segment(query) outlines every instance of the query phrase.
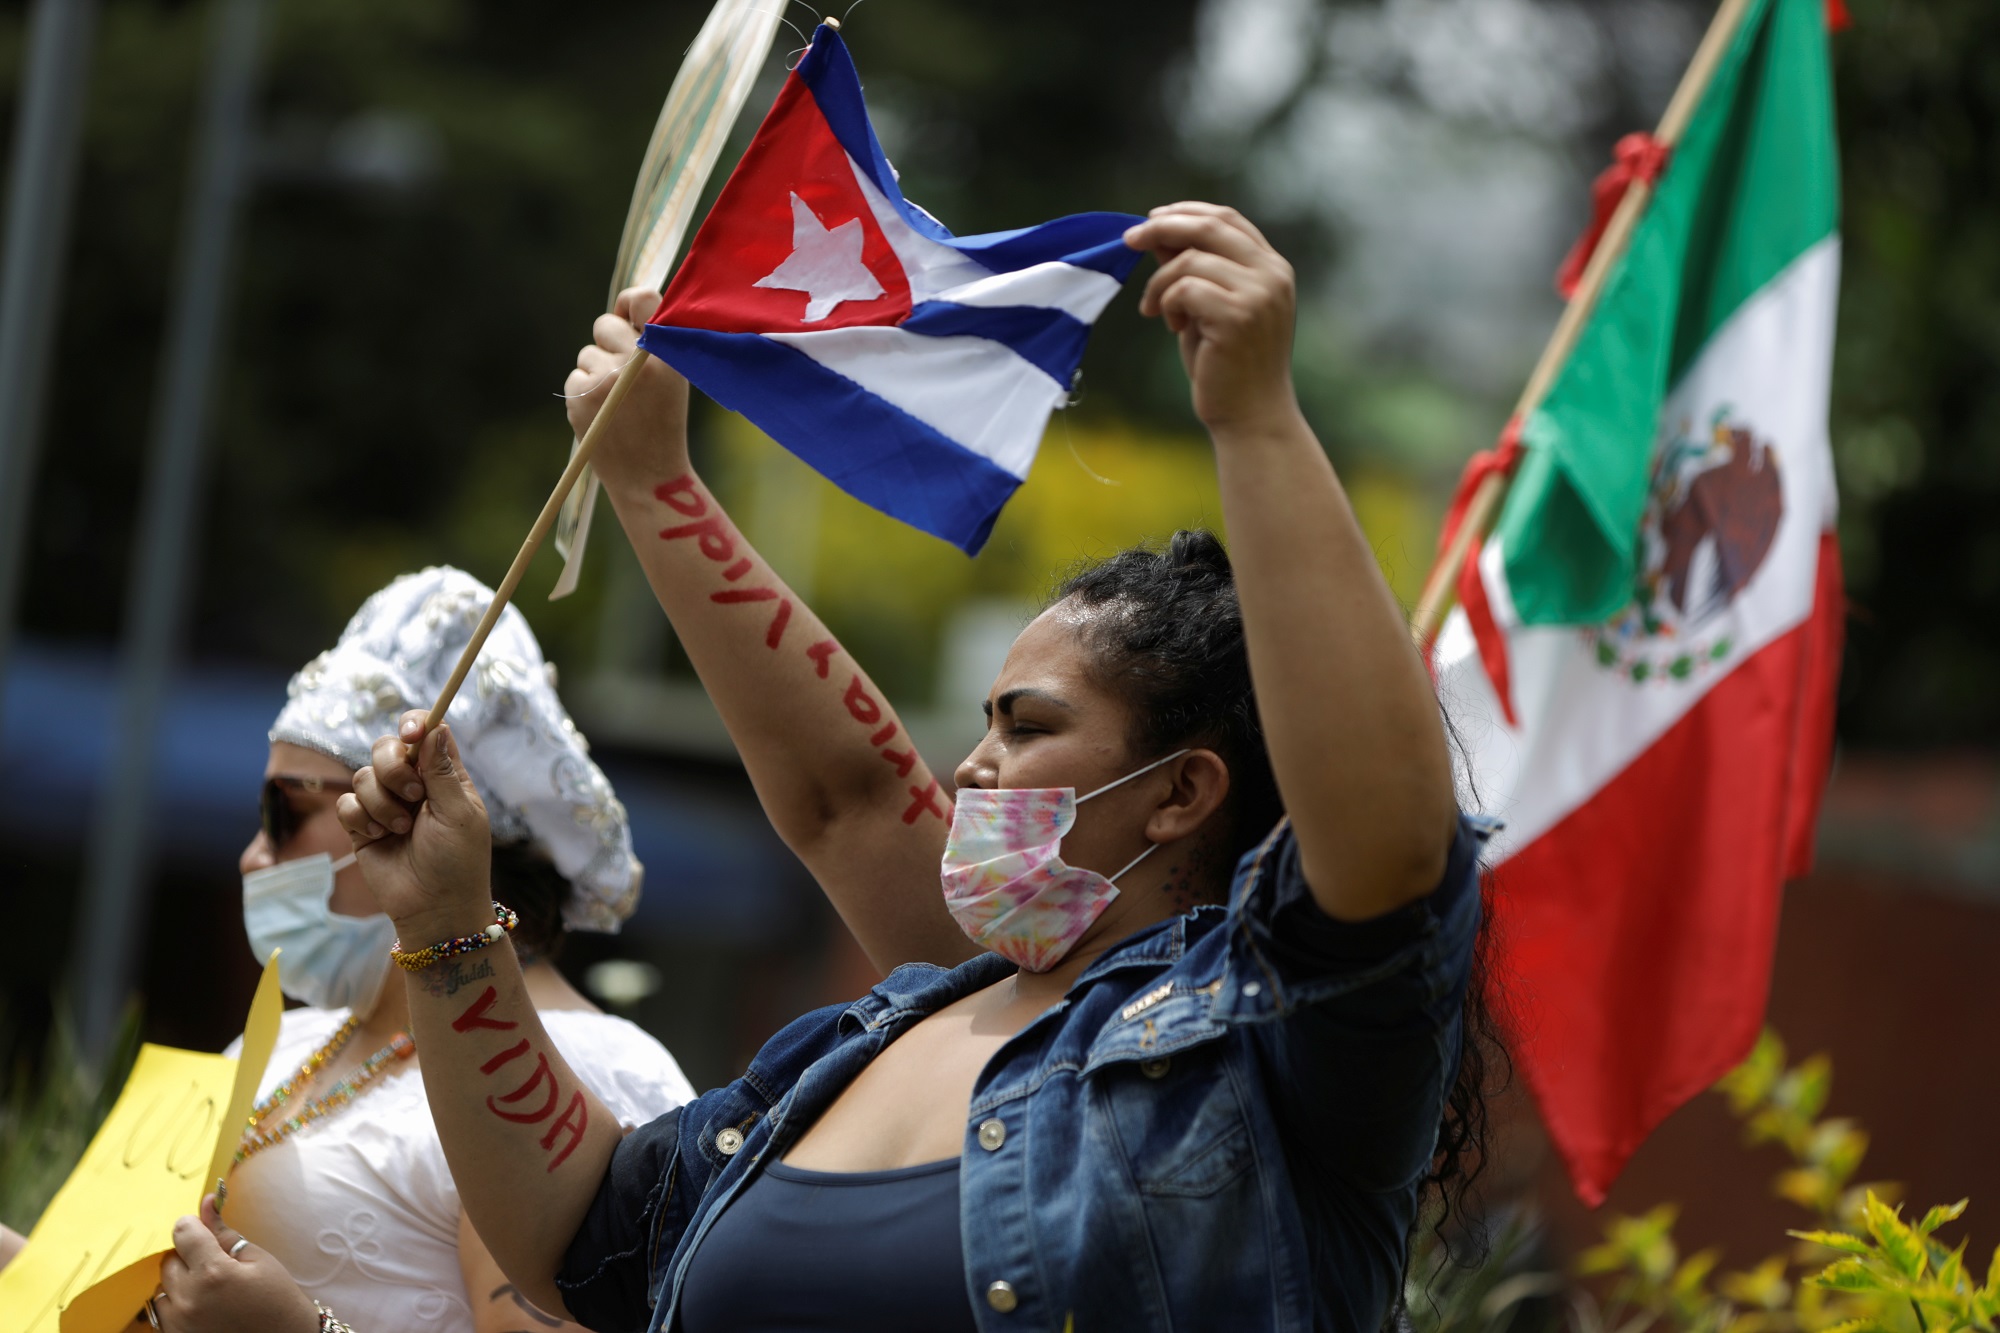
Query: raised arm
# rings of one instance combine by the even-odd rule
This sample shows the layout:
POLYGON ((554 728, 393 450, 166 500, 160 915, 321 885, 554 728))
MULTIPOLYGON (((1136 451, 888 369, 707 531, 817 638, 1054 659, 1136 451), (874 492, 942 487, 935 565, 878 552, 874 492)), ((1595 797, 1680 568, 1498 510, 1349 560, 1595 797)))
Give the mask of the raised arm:
MULTIPOLYGON (((411 1033, 419 1052, 430 1109, 466 1214, 503 1272, 535 1306, 558 1318, 568 1315, 553 1278, 601 1183, 621 1133, 615 1119, 568 1067, 540 1023, 511 945, 501 942, 406 973, 411 1033)), ((404 737, 422 740, 412 763, 397 738, 382 739, 337 808, 375 898, 394 921, 405 949, 482 933, 495 921, 490 892, 491 835, 485 809, 463 768, 447 726, 423 737, 422 712, 403 719, 404 737)))
MULTIPOLYGON (((752 548, 690 466, 686 444, 687 385, 672 369, 652 358, 597 447, 594 464, 652 588, 731 735, 772 825, 811 872, 878 969, 910 961, 957 963, 976 951, 945 911, 937 877, 952 801, 915 749, 889 702, 814 614, 752 548)), ((601 317, 569 383, 572 422, 581 433, 595 415, 610 379, 636 352, 636 328, 650 313, 658 295, 642 288, 621 295, 616 313, 601 317)))
POLYGON ((1255 689, 1274 772, 1295 829, 1305 877, 1320 908, 1335 918, 1359 921, 1429 893, 1443 873, 1457 813, 1439 706, 1403 619, 1331 464, 1300 412, 1290 375, 1295 296, 1292 269, 1251 224, 1232 208, 1185 202, 1156 210, 1126 238, 1161 261, 1142 296, 1141 313, 1160 316, 1176 335, 1193 387, 1194 409, 1212 436, 1255 689))

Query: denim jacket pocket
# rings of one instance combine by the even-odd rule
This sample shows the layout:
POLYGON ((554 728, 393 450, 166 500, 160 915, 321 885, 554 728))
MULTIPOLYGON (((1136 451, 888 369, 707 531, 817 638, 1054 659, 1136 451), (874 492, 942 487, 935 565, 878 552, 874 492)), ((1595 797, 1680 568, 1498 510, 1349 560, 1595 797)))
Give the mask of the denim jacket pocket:
POLYGON ((1218 1193, 1254 1166, 1255 1152, 1245 1108, 1227 1069, 1227 1055, 1221 1043, 1212 1040, 1165 1053, 1101 1065, 1096 1077, 1134 1185, 1142 1195, 1175 1198, 1207 1198, 1218 1193))

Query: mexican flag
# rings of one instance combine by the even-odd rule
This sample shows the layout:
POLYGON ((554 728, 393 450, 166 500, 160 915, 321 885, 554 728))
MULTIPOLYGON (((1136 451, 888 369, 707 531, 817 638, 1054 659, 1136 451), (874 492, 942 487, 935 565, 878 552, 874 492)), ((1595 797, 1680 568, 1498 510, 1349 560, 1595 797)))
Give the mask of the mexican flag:
POLYGON ((1808 869, 1814 821, 1829 759, 1843 605, 1826 419, 1839 261, 1836 153, 1823 0, 1752 0, 1562 372, 1519 430, 1515 477, 1497 521, 1460 580, 1460 603, 1435 640, 1436 673, 1466 753, 1467 801, 1508 821, 1493 845, 1499 984, 1517 1029, 1513 1052, 1581 1198, 1596 1204, 1647 1132, 1748 1053, 1764 1016, 1782 882, 1808 869))

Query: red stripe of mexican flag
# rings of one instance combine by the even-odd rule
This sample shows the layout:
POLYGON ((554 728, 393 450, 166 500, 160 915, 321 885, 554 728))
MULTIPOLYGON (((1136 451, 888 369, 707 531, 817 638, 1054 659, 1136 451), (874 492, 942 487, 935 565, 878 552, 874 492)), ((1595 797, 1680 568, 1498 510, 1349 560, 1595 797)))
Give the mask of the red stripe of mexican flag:
POLYGON ((1472 797, 1510 824, 1496 844, 1500 963, 1520 1025, 1514 1052, 1581 1197, 1595 1203, 1648 1131, 1747 1052, 1762 1019, 1782 879, 1803 870, 1828 752, 1841 606, 1826 409, 1838 268, 1837 169, 1821 0, 1752 0, 1569 360, 1521 432, 1526 452, 1479 563, 1480 633, 1457 611, 1436 640, 1439 680, 1466 743, 1472 797))

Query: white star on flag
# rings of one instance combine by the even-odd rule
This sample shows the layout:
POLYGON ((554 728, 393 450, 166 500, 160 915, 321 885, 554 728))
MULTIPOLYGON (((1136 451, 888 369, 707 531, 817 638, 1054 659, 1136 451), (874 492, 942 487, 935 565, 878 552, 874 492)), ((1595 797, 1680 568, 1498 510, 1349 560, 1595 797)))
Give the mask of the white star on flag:
POLYGON ((859 216, 828 230, 795 191, 791 194, 794 250, 773 272, 753 283, 755 287, 804 292, 809 297, 802 323, 822 321, 843 301, 873 299, 884 294, 884 289, 862 260, 864 233, 859 216))

